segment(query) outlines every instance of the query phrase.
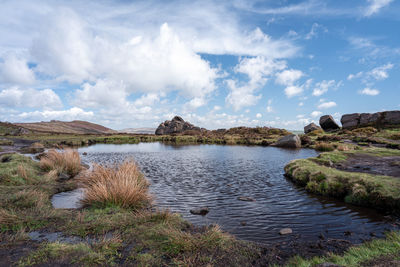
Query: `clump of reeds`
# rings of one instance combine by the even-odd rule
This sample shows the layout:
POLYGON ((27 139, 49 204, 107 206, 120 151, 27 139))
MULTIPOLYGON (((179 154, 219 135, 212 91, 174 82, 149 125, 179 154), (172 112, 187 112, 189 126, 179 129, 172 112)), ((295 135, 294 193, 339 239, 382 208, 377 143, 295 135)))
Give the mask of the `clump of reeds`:
POLYGON ((57 170, 58 174, 65 172, 72 177, 76 175, 80 172, 81 168, 81 161, 79 153, 76 150, 68 149, 62 152, 59 152, 55 150, 49 150, 47 154, 41 158, 40 163, 41 168, 48 171, 57 170))
POLYGON ((85 205, 104 206, 114 205, 126 208, 139 209, 148 206, 151 202, 152 198, 149 192, 149 183, 137 166, 133 161, 127 161, 121 164, 111 167, 107 167, 99 165, 94 165, 93 171, 87 173, 81 180, 85 189, 85 197, 82 201, 85 205))
POLYGON ((335 150, 335 147, 331 144, 322 142, 317 144, 316 143, 315 150, 323 152, 327 152, 335 150))

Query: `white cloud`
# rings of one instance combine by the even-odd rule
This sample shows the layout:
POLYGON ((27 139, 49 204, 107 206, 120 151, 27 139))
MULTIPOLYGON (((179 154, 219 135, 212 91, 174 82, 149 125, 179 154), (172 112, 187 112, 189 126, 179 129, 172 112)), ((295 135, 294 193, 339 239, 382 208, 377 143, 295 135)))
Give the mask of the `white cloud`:
POLYGON ((315 96, 320 96, 326 93, 330 89, 337 89, 342 83, 341 81, 337 83, 336 82, 335 80, 324 80, 321 82, 317 83, 315 88, 314 89, 312 94, 315 96))
POLYGON ((262 116, 262 114, 258 113, 256 115, 257 118, 261 118, 262 116))
POLYGON ((368 88, 364 88, 364 89, 358 92, 361 94, 372 96, 375 96, 379 94, 380 92, 379 90, 375 89, 368 88))
POLYGON ((10 107, 23 108, 27 107, 30 108, 36 108, 53 109, 57 108, 62 107, 62 103, 59 97, 53 90, 49 89, 38 90, 34 89, 22 89, 16 86, 0 91, 0 104, 6 106, 10 107))
POLYGON ((389 77, 388 70, 392 69, 394 65, 390 63, 384 65, 383 66, 377 67, 373 69, 367 73, 368 76, 373 78, 376 80, 383 80, 389 77))
POLYGON ((81 120, 86 120, 90 119, 94 116, 93 112, 89 111, 87 112, 79 108, 75 107, 72 108, 67 110, 51 111, 42 111, 24 112, 18 115, 17 117, 22 120, 25 121, 30 121, 53 120, 53 119, 69 121, 78 119, 81 120))
POLYGON ((304 91, 303 86, 293 86, 295 85, 286 87, 284 91, 285 91, 286 96, 290 98, 292 97, 300 94, 304 91))
POLYGON ((337 104, 335 102, 331 101, 327 102, 322 102, 322 103, 318 105, 318 109, 326 109, 331 108, 337 106, 337 104))
POLYGON ((244 107, 255 105, 262 96, 261 94, 256 94, 257 91, 265 85, 269 78, 277 72, 286 68, 286 62, 282 61, 278 61, 260 56, 258 57, 246 58, 242 58, 239 63, 235 68, 235 72, 245 74, 249 77, 249 81, 243 85, 239 85, 239 81, 235 80, 226 80, 230 92, 226 98, 226 102, 233 107, 234 110, 237 111, 244 107))
POLYGON ((365 9, 364 16, 368 16, 367 17, 377 13, 384 7, 389 5, 394 0, 367 0, 369 4, 369 6, 365 9))
POLYGON ((322 115, 322 112, 320 111, 313 111, 312 113, 311 111, 311 115, 310 113, 311 117, 315 118, 318 117, 322 115))
POLYGON ((269 101, 268 99, 266 110, 267 113, 269 113, 273 112, 272 103, 272 99, 270 99, 269 101))
POLYGON ((353 79, 362 77, 363 73, 364 72, 359 72, 355 74, 349 74, 347 78, 347 80, 353 80, 353 79))
POLYGON ((328 32, 327 28, 322 25, 317 23, 313 23, 313 24, 310 31, 305 37, 306 40, 309 40, 317 36, 319 31, 326 32, 328 32))
POLYGON ((4 58, 4 63, 0 63, 0 83, 10 84, 15 85, 29 85, 35 83, 35 76, 33 71, 28 66, 27 61, 21 58, 18 58, 14 55, 9 55, 4 58))
POLYGON ((289 70, 285 70, 281 72, 276 74, 276 83, 287 86, 293 85, 293 83, 300 79, 303 75, 304 75, 302 71, 298 70, 290 69, 289 70))

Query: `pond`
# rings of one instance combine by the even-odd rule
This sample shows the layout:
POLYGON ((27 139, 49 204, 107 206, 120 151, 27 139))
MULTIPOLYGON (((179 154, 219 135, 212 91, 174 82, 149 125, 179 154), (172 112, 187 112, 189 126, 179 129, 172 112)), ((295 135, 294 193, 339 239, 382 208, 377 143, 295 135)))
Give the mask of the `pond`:
POLYGON ((288 227, 293 229, 293 236, 310 240, 317 239, 322 235, 327 238, 347 239, 356 242, 370 238, 371 234, 382 235, 383 231, 393 226, 387 218, 372 210, 356 207, 337 201, 312 196, 292 183, 284 177, 284 166, 293 159, 306 158, 318 155, 314 150, 306 149, 291 150, 272 147, 247 146, 199 145, 170 145, 159 143, 141 143, 137 144, 117 145, 100 144, 78 149, 85 163, 111 164, 129 159, 135 160, 151 183, 151 191, 155 196, 158 207, 181 213, 183 217, 196 225, 207 225, 217 223, 225 230, 241 239, 265 243, 271 243, 284 240, 290 237, 279 235, 279 230, 288 227), (192 215, 189 210, 207 205, 210 211, 206 216, 192 215), (238 200, 239 197, 248 197, 256 200, 251 202, 238 200), (83 156, 83 151, 88 154, 83 156))

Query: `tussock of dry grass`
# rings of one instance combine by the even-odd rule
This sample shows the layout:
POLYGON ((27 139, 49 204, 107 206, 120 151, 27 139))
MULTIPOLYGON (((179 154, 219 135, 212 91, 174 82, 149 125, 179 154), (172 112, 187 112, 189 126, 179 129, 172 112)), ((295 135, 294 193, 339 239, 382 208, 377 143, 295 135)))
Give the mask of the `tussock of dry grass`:
POLYGON ((81 179, 85 189, 85 196, 83 203, 87 205, 101 205, 99 206, 116 205, 125 208, 139 209, 145 207, 151 202, 152 198, 148 191, 149 183, 140 171, 136 164, 131 161, 126 161, 120 165, 110 168, 99 165, 95 165, 93 171, 87 173, 83 179, 81 179))
POLYGON ((50 150, 45 156, 41 158, 40 163, 41 168, 49 171, 53 170, 57 170, 58 174, 65 172, 71 176, 75 176, 80 172, 81 168, 81 160, 79 154, 76 150, 68 149, 63 152, 59 152, 55 150, 50 150))
POLYGON ((15 214, 14 213, 2 208, 0 208, 0 225, 11 225, 18 221, 18 216, 15 214))

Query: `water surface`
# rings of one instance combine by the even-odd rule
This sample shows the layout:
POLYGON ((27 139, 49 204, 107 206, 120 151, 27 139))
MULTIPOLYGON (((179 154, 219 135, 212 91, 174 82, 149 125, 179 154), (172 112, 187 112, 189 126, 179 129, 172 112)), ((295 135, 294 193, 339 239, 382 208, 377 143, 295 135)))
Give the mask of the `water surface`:
POLYGON ((318 155, 314 150, 304 149, 293 150, 270 147, 248 146, 194 145, 177 146, 158 143, 141 143, 137 144, 118 145, 100 144, 79 149, 80 153, 87 152, 87 156, 82 156, 84 163, 96 162, 103 164, 110 164, 131 158, 135 160, 151 183, 151 191, 155 194, 157 206, 181 213, 183 217, 197 225, 219 224, 224 229, 242 239, 265 243, 280 241, 286 238, 277 234, 281 228, 290 227, 298 238, 318 239, 321 233, 327 238, 345 238, 354 241, 370 238, 371 231, 380 236, 384 230, 393 226, 384 216, 368 209, 351 206, 341 202, 311 196, 284 177, 284 166, 293 159, 306 158, 318 155), (205 217, 190 214, 190 208, 208 206, 210 211, 205 217), (257 201, 251 202, 238 201, 239 196, 251 197, 257 201))

